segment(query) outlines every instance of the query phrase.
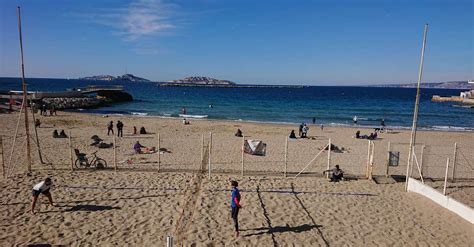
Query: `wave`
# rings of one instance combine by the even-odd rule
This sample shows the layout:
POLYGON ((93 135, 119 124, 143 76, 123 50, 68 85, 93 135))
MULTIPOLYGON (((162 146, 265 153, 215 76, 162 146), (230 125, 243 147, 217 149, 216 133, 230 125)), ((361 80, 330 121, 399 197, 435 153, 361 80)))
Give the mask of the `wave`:
POLYGON ((148 113, 138 112, 130 112, 131 115, 146 116, 148 116, 148 113))
POLYGON ((198 119, 206 118, 209 116, 207 115, 199 115, 183 114, 179 114, 179 117, 188 118, 200 118, 198 119))

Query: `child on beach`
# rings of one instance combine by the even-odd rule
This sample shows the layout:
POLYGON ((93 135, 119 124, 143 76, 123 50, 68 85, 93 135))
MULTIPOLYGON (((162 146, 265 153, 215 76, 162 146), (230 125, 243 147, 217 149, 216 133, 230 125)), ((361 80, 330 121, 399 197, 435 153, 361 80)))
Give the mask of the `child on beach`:
POLYGON ((239 235, 238 218, 238 214, 241 207, 240 203, 241 197, 240 192, 237 187, 238 187, 238 182, 236 181, 231 181, 232 190, 231 197, 231 216, 234 222, 235 232, 236 237, 240 236, 239 235))
POLYGON ((50 191, 53 185, 51 178, 47 177, 45 180, 39 183, 34 186, 32 191, 32 195, 31 214, 35 214, 34 210, 38 196, 41 194, 45 195, 48 199, 51 206, 54 207, 53 201, 52 198, 50 191))

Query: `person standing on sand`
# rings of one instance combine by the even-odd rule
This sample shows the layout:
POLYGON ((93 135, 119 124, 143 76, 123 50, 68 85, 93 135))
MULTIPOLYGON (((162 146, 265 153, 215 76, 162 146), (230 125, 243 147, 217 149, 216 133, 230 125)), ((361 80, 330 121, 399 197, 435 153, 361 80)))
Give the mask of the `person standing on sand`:
POLYGON ((240 203, 241 199, 240 191, 238 189, 238 182, 236 181, 231 181, 232 190, 231 197, 231 216, 234 222, 235 232, 236 237, 240 236, 239 235, 238 216, 239 211, 241 207, 240 203))
POLYGON ((37 184, 33 187, 32 194, 31 213, 35 214, 34 210, 39 195, 41 194, 45 195, 48 199, 51 206, 54 207, 56 206, 53 203, 52 197, 50 191, 53 185, 51 178, 47 177, 45 180, 37 184))
POLYGON ((120 121, 118 121, 116 125, 117 129, 117 137, 123 137, 123 130, 124 124, 120 121))
POLYGON ((114 134, 113 127, 113 121, 110 121, 107 126, 108 131, 107 134, 108 136, 110 133, 111 131, 113 135, 114 134))

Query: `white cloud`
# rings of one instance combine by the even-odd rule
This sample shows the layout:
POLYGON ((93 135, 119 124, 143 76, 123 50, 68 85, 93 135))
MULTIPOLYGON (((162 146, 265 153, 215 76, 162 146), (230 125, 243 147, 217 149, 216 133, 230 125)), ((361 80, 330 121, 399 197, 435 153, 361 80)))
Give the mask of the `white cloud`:
POLYGON ((172 18, 175 15, 177 6, 173 4, 167 4, 160 0, 134 0, 125 7, 99 9, 85 13, 80 13, 75 15, 89 22, 112 28, 114 33, 120 36, 124 41, 135 41, 141 38, 158 35, 175 29, 176 27, 172 18))

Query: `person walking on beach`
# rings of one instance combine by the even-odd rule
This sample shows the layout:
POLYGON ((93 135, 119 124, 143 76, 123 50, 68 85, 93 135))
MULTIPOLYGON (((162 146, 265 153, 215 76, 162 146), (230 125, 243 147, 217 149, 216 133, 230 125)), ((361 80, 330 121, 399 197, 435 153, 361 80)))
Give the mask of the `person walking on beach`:
POLYGON ((110 133, 111 131, 113 135, 114 134, 113 127, 113 121, 110 121, 107 126, 108 131, 107 134, 108 136, 110 133))
POLYGON ((236 237, 240 236, 239 235, 238 216, 239 211, 241 207, 240 203, 241 199, 240 190, 239 192, 238 186, 238 182, 236 181, 231 181, 232 192, 231 193, 231 216, 234 222, 235 232, 236 237))
POLYGON ((120 121, 118 121, 116 125, 117 129, 117 137, 123 137, 123 130, 124 124, 120 121))
POLYGON ((34 186, 32 192, 32 193, 31 213, 34 214, 36 213, 34 211, 36 203, 39 196, 41 194, 45 195, 48 199, 51 206, 54 207, 52 196, 50 192, 51 187, 52 189, 53 184, 51 178, 47 177, 44 181, 42 181, 34 186))

